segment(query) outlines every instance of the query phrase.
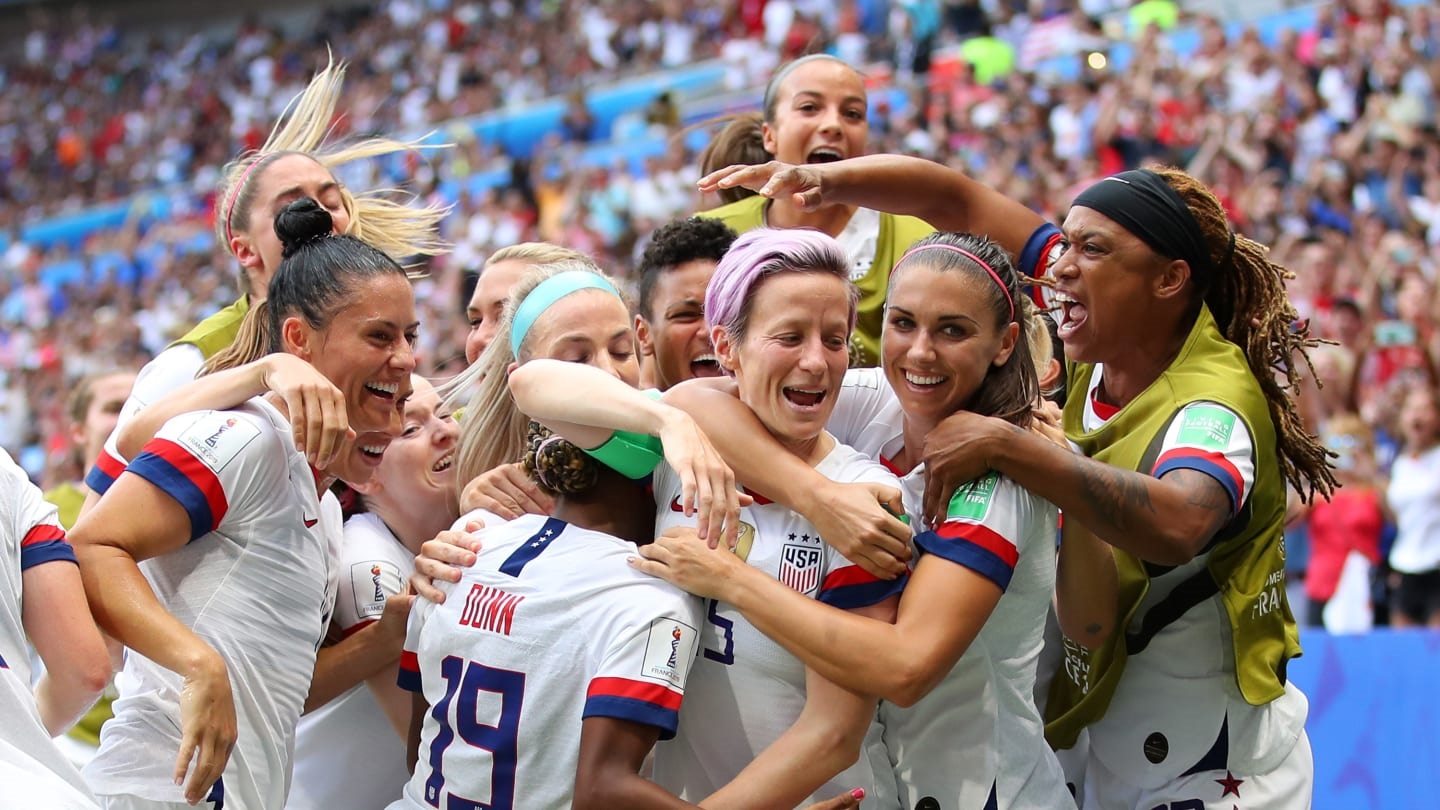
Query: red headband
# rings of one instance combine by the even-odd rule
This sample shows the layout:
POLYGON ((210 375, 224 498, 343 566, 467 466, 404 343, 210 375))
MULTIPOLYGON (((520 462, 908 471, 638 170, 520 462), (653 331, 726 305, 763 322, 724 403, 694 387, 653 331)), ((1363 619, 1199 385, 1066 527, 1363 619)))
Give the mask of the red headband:
POLYGON ((225 248, 230 251, 229 243, 233 237, 230 220, 233 214, 233 208, 237 201, 240 193, 250 175, 269 155, 262 152, 245 168, 228 196, 222 212, 225 237, 225 248))
POLYGON ((1009 306, 1009 321, 1014 321, 1015 315, 1015 305, 1007 286, 995 270, 986 262, 978 256, 967 250, 953 245, 934 243, 912 248, 908 251, 895 263, 897 267, 915 253, 928 249, 942 249, 959 254, 973 261, 987 272, 1001 290, 1009 306))

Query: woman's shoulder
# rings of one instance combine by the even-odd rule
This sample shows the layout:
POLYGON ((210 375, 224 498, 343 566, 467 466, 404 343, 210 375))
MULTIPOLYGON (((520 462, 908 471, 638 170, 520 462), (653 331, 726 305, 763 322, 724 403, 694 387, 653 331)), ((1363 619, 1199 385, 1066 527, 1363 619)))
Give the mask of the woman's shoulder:
POLYGON ((742 233, 762 227, 764 223, 763 211, 766 198, 755 195, 709 210, 697 212, 696 216, 720 220, 737 232, 742 233))

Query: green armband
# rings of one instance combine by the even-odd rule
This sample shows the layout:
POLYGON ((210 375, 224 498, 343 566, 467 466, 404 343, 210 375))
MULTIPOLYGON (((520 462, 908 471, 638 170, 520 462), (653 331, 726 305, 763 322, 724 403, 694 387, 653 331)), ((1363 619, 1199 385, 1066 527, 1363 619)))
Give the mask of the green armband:
POLYGON ((663 448, 659 437, 625 431, 615 431, 607 441, 595 448, 584 450, 587 454, 630 479, 640 479, 650 474, 663 460, 663 448))

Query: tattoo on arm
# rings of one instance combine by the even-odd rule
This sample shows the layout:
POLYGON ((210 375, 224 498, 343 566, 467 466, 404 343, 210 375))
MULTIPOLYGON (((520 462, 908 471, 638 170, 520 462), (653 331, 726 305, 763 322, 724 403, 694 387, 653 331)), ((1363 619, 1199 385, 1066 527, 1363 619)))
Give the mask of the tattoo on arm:
POLYGON ((1212 537, 1224 527, 1238 505, 1232 504, 1228 493, 1220 483, 1210 476, 1196 470, 1184 469, 1177 469, 1165 475, 1163 479, 1185 490, 1187 497, 1185 505, 1205 511, 1206 517, 1206 538, 1212 537))
POLYGON ((1100 524, 1088 526, 1100 537, 1123 535, 1131 532, 1143 518, 1138 517, 1138 513, 1147 512, 1153 515, 1155 510, 1147 488, 1147 477, 1131 471, 1118 468, 1074 454, 1069 458, 1080 481, 1081 492, 1089 503, 1100 524))

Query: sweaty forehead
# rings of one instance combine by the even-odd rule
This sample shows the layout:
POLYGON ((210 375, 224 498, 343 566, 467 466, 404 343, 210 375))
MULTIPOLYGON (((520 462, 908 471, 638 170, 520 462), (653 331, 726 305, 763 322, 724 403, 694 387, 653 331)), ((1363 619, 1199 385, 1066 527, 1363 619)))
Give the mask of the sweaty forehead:
POLYGON ((287 154, 276 158, 263 168, 256 187, 257 199, 263 202, 268 202, 293 189, 308 193, 318 191, 322 186, 336 182, 332 173, 311 157, 301 154, 287 154))
POLYGON ((829 96, 855 97, 863 103, 866 99, 866 90, 858 73, 845 64, 827 59, 813 62, 795 68, 782 80, 779 95, 788 99, 803 92, 829 96))

